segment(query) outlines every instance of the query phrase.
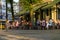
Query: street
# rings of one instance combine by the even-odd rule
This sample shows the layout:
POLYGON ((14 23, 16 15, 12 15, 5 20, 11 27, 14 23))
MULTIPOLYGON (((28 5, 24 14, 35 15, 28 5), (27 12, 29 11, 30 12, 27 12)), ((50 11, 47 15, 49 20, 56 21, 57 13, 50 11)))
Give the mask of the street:
POLYGON ((0 40, 60 40, 60 0, 0 0, 0 40))
POLYGON ((60 30, 10 30, 6 31, 4 30, 0 30, 0 40, 60 40, 60 30))

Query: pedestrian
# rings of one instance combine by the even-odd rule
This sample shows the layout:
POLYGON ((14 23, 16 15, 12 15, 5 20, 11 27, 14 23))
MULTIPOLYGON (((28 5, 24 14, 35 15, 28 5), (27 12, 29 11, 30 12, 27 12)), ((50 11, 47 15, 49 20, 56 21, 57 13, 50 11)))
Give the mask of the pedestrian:
POLYGON ((6 31, 8 31, 10 27, 10 22, 9 24, 10 21, 8 19, 5 25, 6 27, 6 31))
POLYGON ((42 21, 42 29, 44 30, 46 27, 46 20, 44 18, 42 21))
POLYGON ((52 29, 53 27, 53 19, 49 19, 48 24, 49 22, 49 29, 52 29))
POLYGON ((49 23, 50 22, 46 21, 46 25, 47 31, 49 28, 49 23))
POLYGON ((25 29, 26 21, 27 20, 22 20, 22 29, 24 30, 25 29))
POLYGON ((37 23, 37 27, 39 31, 40 28, 40 20, 38 18, 37 23))
POLYGON ((57 29, 60 29, 60 20, 58 20, 57 25, 57 29))
POLYGON ((19 27, 19 22, 17 20, 15 25, 16 27, 17 30, 19 27))
POLYGON ((14 20, 12 23, 12 29, 15 29, 15 24, 16 24, 14 20))
POLYGON ((29 29, 32 29, 32 23, 33 22, 29 21, 29 29))

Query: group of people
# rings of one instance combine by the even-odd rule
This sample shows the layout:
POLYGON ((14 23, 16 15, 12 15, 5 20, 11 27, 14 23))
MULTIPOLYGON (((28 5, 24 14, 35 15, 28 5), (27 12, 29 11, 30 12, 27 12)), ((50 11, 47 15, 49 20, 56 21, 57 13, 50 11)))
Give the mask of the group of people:
POLYGON ((24 20, 20 21, 16 20, 12 22, 8 20, 5 25, 5 27, 7 30, 10 29, 24 29, 22 30, 27 29, 31 29, 32 25, 31 21, 28 21, 24 20))
POLYGON ((39 29, 43 29, 41 30, 48 29, 60 29, 60 21, 59 19, 56 23, 53 19, 49 19, 47 22, 45 19, 41 20, 38 19, 35 24, 35 27, 31 21, 22 20, 20 21, 16 20, 12 22, 8 21, 10 20, 7 21, 5 26, 7 30, 8 29, 24 29, 22 30, 29 29, 35 29, 33 28, 39 29))
POLYGON ((37 25, 38 29, 60 29, 60 20, 54 21, 53 19, 49 19, 47 22, 44 18, 43 20, 37 20, 37 25))
POLYGON ((5 24, 5 28, 6 30, 11 29, 18 29, 19 25, 19 22, 17 20, 12 22, 8 20, 7 21, 5 24))

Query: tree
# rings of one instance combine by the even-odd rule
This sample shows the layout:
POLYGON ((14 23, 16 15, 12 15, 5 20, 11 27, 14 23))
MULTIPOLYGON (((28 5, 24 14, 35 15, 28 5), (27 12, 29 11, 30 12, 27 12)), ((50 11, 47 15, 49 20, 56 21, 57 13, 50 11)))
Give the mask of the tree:
POLYGON ((34 9, 38 7, 39 8, 41 6, 39 5, 43 3, 42 0, 20 0, 20 4, 23 10, 21 13, 29 10, 32 23, 34 19, 33 20, 33 16, 35 12, 33 12, 37 9, 34 9))
POLYGON ((8 20, 7 9, 7 4, 8 0, 6 0, 6 22, 8 20))
POLYGON ((13 0, 6 0, 6 18, 8 21, 8 13, 7 13, 9 9, 8 10, 7 4, 10 3, 11 7, 10 11, 12 14, 12 20, 14 20, 14 16, 13 5, 13 0))
POLYGON ((13 0, 10 0, 11 8, 12 16, 12 20, 14 20, 14 16, 13 5, 13 0))

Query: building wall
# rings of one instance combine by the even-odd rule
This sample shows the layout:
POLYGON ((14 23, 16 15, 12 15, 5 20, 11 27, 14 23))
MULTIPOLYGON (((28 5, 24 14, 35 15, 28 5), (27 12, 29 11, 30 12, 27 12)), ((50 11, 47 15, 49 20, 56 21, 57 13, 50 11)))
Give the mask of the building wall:
POLYGON ((57 13, 56 10, 57 12, 56 7, 56 5, 55 5, 53 6, 54 10, 52 10, 52 18, 55 22, 57 19, 57 15, 56 17, 57 13))

